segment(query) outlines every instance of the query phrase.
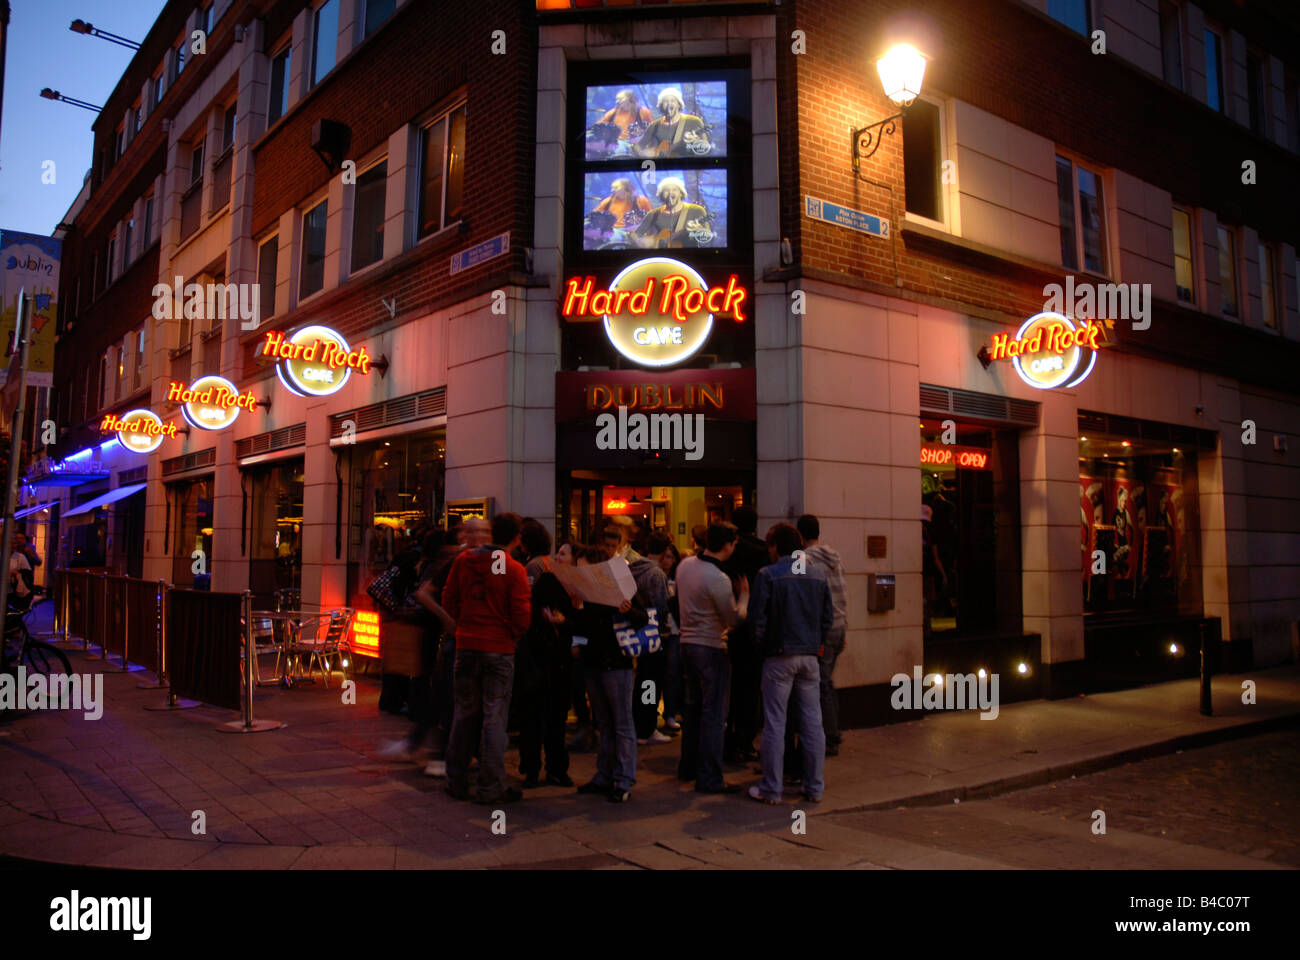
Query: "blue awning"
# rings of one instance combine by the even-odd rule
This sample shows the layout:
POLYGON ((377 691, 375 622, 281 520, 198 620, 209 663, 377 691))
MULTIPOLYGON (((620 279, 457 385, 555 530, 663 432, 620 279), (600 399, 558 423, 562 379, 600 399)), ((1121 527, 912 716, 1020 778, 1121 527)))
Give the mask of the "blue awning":
POLYGON ((42 510, 46 509, 58 501, 51 500, 31 505, 25 506, 15 512, 14 517, 15 520, 20 519, 42 510))
POLYGON ((63 514, 65 518, 87 513, 102 506, 110 504, 145 489, 146 484, 141 483, 121 487, 70 510, 63 514))

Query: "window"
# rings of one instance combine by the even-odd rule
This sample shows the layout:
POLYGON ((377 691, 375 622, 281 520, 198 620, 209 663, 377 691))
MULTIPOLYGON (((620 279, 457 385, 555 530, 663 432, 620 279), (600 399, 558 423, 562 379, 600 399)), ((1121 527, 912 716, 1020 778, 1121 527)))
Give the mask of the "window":
POLYGON ((1176 289, 1178 302, 1195 305, 1195 292, 1194 269, 1192 251, 1192 218, 1190 212, 1184 208, 1173 207, 1173 233, 1176 289))
POLYGON ((328 201, 323 201, 303 214, 301 275, 299 297, 305 298, 320 290, 324 286, 326 225, 328 201))
POLYGON ((113 161, 115 162, 121 158, 124 147, 124 129, 119 127, 115 132, 114 139, 114 148, 113 161))
POLYGON ((115 234, 111 235, 107 243, 105 261, 105 287, 109 286, 113 281, 115 274, 114 270, 117 247, 117 239, 115 234))
POLYGON ((938 105, 918 98, 903 116, 905 191, 907 212, 934 221, 944 221, 941 180, 942 158, 942 110, 938 105))
POLYGON ((193 145, 191 150, 190 173, 190 186, 201 181, 203 177, 203 167, 204 143, 201 139, 193 145))
POLYGON ((396 6, 396 0, 365 0, 364 37, 368 37, 380 27, 394 11, 396 6))
POLYGON ((225 111, 223 118, 223 152, 231 149, 234 144, 237 126, 236 104, 231 104, 225 111))
POLYGON ((1182 37, 1180 17, 1180 11, 1177 5, 1169 0, 1161 0, 1159 7, 1159 21, 1164 81, 1179 89, 1183 89, 1182 56, 1182 37))
POLYGON ((123 255, 123 262, 124 268, 132 262, 133 247, 132 245, 135 222, 134 218, 128 218, 125 222, 124 228, 123 255))
POLYGON ((142 240, 142 251, 148 249, 151 244, 152 237, 151 233, 154 211, 154 197, 151 195, 146 198, 145 205, 142 240))
POLYGON ((315 10, 313 33, 313 45, 311 83, 313 87, 335 67, 339 32, 338 13, 338 0, 326 0, 315 10))
POLYGON ((202 30, 206 36, 211 33, 213 22, 213 4, 209 4, 200 11, 196 24, 196 29, 202 30))
POLYGON ((1263 65, 1258 56, 1248 53, 1246 65, 1247 69, 1247 92, 1250 130, 1261 136, 1266 136, 1266 120, 1264 70, 1263 65))
POLYGON ((147 325, 141 327, 136 334, 137 347, 133 381, 134 387, 138 389, 143 386, 144 371, 146 367, 146 349, 145 351, 147 325))
POLYGON ((1101 274, 1106 272, 1106 238, 1101 176, 1065 158, 1057 155, 1058 200, 1061 232, 1062 264, 1069 268, 1078 270, 1081 263, 1085 270, 1101 274))
POLYGON ((182 39, 175 49, 175 71, 174 76, 178 80, 185 67, 186 53, 186 40, 182 39))
POLYGON ((126 374, 126 365, 128 353, 126 344, 122 343, 116 347, 117 359, 117 397, 123 396, 125 392, 123 386, 126 374))
POLYGON ((108 388, 108 373, 110 360, 109 351, 101 356, 99 368, 98 401, 96 409, 101 409, 107 404, 108 388))
POLYGON ((278 235, 269 238, 260 245, 258 255, 258 280, 260 291, 260 319, 273 316, 275 312, 275 297, 277 281, 278 257, 278 235))
POLYGON ((153 78, 151 83, 152 89, 152 103, 151 112, 159 105, 165 93, 165 75, 161 72, 153 78))
POLYGON ((1047 0, 1047 11, 1049 16, 1073 30, 1085 36, 1090 35, 1088 4, 1087 0, 1047 0))
POLYGON ((1204 34, 1205 68, 1207 104, 1216 111, 1224 112, 1222 73, 1222 41, 1219 34, 1207 28, 1204 34))
POLYGON ((1261 242, 1258 246, 1258 260, 1260 279, 1262 314, 1264 325, 1275 330, 1278 326, 1277 300, 1275 294, 1275 260, 1272 245, 1261 242))
POLYGON ((1290 149, 1294 152, 1300 153, 1300 84, 1292 83, 1287 87, 1285 95, 1288 135, 1290 149))
POLYGON ((271 69, 270 88, 270 98, 268 110, 268 126, 274 123, 287 112, 291 61, 291 46, 287 45, 273 58, 271 69))
POLYGON ((436 232, 461 217, 464 172, 463 165, 465 142, 465 106, 462 104, 424 128, 421 140, 421 170, 418 236, 422 237, 436 232))
POLYGON ((178 324, 178 334, 177 351, 189 348, 191 345, 193 335, 192 322, 192 318, 186 316, 183 309, 177 314, 178 324))
POLYGON ((1232 229, 1221 224, 1218 227, 1218 247, 1222 311, 1225 315, 1239 318, 1236 255, 1232 229))
POLYGON ((351 271, 357 271, 382 259, 385 213, 385 194, 387 182, 386 159, 368 170, 357 178, 354 195, 355 199, 352 236, 351 271))

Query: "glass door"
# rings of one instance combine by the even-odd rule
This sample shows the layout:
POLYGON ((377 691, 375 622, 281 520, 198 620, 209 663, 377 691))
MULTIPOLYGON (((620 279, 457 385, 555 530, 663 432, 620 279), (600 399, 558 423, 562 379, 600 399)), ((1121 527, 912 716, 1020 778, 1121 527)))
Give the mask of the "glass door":
POLYGON ((297 458, 249 471, 244 480, 248 498, 249 588, 253 595, 254 608, 276 609, 275 601, 278 590, 301 590, 304 460, 297 458))

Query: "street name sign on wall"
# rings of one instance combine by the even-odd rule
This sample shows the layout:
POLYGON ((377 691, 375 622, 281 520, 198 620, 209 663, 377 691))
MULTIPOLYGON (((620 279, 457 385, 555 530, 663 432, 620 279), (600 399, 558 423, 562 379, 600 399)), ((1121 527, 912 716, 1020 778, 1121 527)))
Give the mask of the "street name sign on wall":
POLYGON ((805 215, 810 219, 822 221, 883 239, 889 239, 889 221, 864 212, 845 207, 810 196, 805 196, 805 215))
POLYGON ((509 231, 468 249, 453 254, 450 260, 450 274, 454 274, 487 261, 504 255, 509 252, 509 231))

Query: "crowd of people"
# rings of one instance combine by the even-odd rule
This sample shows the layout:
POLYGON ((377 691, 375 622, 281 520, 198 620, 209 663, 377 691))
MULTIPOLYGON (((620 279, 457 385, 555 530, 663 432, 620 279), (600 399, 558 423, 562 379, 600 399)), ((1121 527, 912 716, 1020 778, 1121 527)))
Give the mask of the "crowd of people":
POLYGON ((470 800, 470 769, 477 763, 476 802, 512 803, 537 786, 576 787, 569 775, 570 753, 595 748, 596 773, 576 791, 626 803, 637 780, 638 748, 680 741, 679 780, 706 794, 741 792, 724 779, 724 766, 761 761, 761 781, 747 790, 753 800, 780 804, 786 784, 798 784, 805 801, 818 802, 824 791, 824 758, 839 754, 840 733, 832 672, 846 641, 844 568, 836 551, 820 543, 819 521, 812 514, 772 526, 760 540, 755 510, 744 505, 733 510, 732 520, 693 528, 694 550, 683 557, 667 534, 646 532, 627 517, 609 517, 597 543, 553 542, 544 524, 509 513, 466 520, 451 534, 437 528, 423 534, 419 548, 398 556, 390 578, 400 584, 388 617, 419 625, 420 666, 410 680, 387 675, 380 707, 398 713, 403 700, 413 722, 409 737, 381 748, 384 760, 411 760, 432 736, 435 758, 424 771, 445 779, 448 795, 470 800), (563 567, 602 564, 618 556, 625 560, 635 585, 634 595, 617 606, 586 601, 566 587, 563 567), (509 729, 518 731, 520 786, 512 785, 505 766, 509 729), (629 653, 629 636, 655 636, 659 639, 629 653), (572 738, 566 734, 570 709, 578 722, 572 738))

